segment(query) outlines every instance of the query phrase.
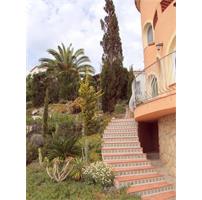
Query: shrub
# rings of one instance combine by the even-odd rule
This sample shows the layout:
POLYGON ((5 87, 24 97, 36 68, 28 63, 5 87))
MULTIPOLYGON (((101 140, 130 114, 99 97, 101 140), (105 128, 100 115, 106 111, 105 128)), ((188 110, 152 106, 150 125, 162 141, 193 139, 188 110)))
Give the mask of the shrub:
POLYGON ((61 114, 57 113, 58 114, 54 114, 50 119, 49 117, 49 126, 52 127, 53 133, 54 131, 55 130, 58 135, 66 136, 69 137, 69 135, 81 135, 82 127, 81 121, 75 117, 70 115, 65 114, 61 114))
POLYGON ((69 109, 71 113, 72 114, 76 114, 81 112, 81 107, 79 102, 80 100, 81 99, 77 98, 71 103, 70 102, 69 109))
POLYGON ((125 103, 117 103, 115 106, 115 112, 114 110, 115 114, 124 114, 125 113, 125 109, 126 105, 125 103))
POLYGON ((101 159, 101 145, 102 141, 101 136, 100 134, 93 134, 95 135, 87 136, 83 136, 78 142, 82 149, 83 148, 85 147, 85 139, 87 140, 88 146, 88 157, 90 162, 100 161, 101 159))
POLYGON ((29 142, 27 142, 26 145, 26 163, 27 165, 31 163, 32 161, 37 159, 38 155, 38 151, 36 146, 29 142))
POLYGON ((32 108, 33 106, 31 101, 27 101, 29 102, 26 102, 26 109, 32 108))
POLYGON ((43 146, 44 142, 44 139, 42 135, 40 134, 33 134, 30 139, 31 144, 37 147, 39 147, 43 146))
POLYGON ((103 186, 109 186, 113 185, 114 176, 112 171, 110 167, 106 165, 101 161, 93 163, 92 163, 84 169, 83 173, 84 177, 85 180, 90 184, 95 184, 93 183, 99 184, 103 186))

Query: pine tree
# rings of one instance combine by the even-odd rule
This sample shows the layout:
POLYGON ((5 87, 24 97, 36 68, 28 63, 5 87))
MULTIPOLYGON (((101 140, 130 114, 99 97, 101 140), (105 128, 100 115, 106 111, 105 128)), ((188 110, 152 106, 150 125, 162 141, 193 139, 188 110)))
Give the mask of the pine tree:
POLYGON ((103 48, 103 52, 102 61, 103 63, 101 75, 101 89, 103 90, 104 94, 102 98, 102 107, 104 112, 112 112, 118 99, 120 99, 122 91, 123 85, 122 77, 123 69, 123 63, 122 65, 123 60, 121 40, 119 34, 119 28, 114 6, 113 1, 111 0, 105 0, 106 2, 104 9, 107 14, 107 16, 103 19, 105 20, 101 20, 101 27, 104 32, 103 38, 101 42, 100 43, 103 48))
POLYGON ((123 60, 122 49, 121 40, 119 34, 119 30, 118 21, 115 12, 115 8, 112 0, 105 0, 106 3, 104 9, 107 14, 108 15, 104 18, 104 22, 101 18, 101 27, 104 32, 103 40, 101 41, 101 45, 103 48, 103 53, 104 51, 102 58, 103 63, 107 63, 111 68, 115 63, 120 67, 124 66, 122 64, 123 60))

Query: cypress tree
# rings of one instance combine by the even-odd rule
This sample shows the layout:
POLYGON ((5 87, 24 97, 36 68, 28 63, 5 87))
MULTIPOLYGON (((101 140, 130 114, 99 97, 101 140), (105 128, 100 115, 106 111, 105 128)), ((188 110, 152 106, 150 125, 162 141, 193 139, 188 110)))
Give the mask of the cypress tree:
POLYGON ((104 32, 103 38, 101 42, 100 43, 103 48, 102 63, 103 63, 101 75, 101 89, 103 90, 104 94, 102 98, 102 108, 104 112, 112 112, 118 99, 120 99, 123 86, 122 82, 123 63, 122 65, 123 60, 121 40, 119 34, 119 30, 118 21, 115 12, 115 8, 112 0, 105 0, 105 5, 104 9, 107 14, 103 21, 101 18, 101 27, 104 32))

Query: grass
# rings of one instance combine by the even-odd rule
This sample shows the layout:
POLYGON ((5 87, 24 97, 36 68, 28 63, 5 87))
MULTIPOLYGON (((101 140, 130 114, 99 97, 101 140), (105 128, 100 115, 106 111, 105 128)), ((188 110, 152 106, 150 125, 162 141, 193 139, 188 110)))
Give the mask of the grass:
POLYGON ((127 195, 125 191, 126 190, 118 190, 104 191, 101 186, 95 185, 88 185, 84 182, 77 182, 69 179, 61 183, 56 183, 51 180, 46 173, 44 169, 40 167, 38 163, 35 162, 27 166, 27 200, 140 200, 140 198, 138 197, 132 197, 127 195))

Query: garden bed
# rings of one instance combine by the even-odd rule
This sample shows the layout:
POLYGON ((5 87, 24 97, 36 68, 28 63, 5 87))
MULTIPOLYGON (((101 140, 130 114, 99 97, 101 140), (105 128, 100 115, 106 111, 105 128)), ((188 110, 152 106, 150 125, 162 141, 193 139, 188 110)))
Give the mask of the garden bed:
POLYGON ((97 185, 89 185, 84 182, 79 182, 68 179, 66 181, 59 183, 52 181, 48 176, 43 168, 41 168, 37 162, 33 162, 33 163, 27 166, 27 200, 46 200, 44 199, 51 200, 141 200, 137 197, 131 197, 126 194, 124 189, 120 190, 117 190, 113 188, 107 189, 109 190, 104 190, 101 186, 97 185))

